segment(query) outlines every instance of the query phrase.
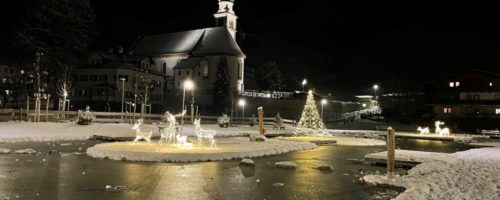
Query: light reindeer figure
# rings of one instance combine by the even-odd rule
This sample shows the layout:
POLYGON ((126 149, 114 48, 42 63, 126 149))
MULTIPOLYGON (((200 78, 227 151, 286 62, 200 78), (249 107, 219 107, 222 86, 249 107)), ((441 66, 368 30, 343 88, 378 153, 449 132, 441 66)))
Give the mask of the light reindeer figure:
POLYGON ((419 130, 420 134, 429 134, 430 132, 429 128, 427 127, 423 128, 419 126, 418 126, 417 130, 418 132, 419 130))
POLYGON ((180 117, 184 115, 185 115, 186 111, 185 109, 184 111, 176 115, 170 114, 168 110, 163 116, 163 120, 167 122, 168 125, 161 131, 160 138, 160 143, 175 143, 177 138, 176 139, 176 134, 177 130, 176 127, 177 123, 176 121, 176 117, 180 117))
POLYGON ((435 124, 435 133, 440 135, 441 136, 449 136, 450 133, 449 128, 443 128, 443 129, 439 126, 444 125, 444 122, 438 121, 436 121, 435 124))
POLYGON ((216 132, 215 130, 203 130, 201 127, 200 123, 201 119, 197 119, 194 121, 195 127, 195 132, 198 139, 198 142, 200 145, 204 137, 205 138, 210 139, 210 147, 214 147, 216 146, 214 136, 215 138, 216 132))
POLYGON ((152 132, 142 132, 140 129, 140 125, 142 124, 143 120, 144 119, 139 119, 132 127, 131 129, 136 131, 136 136, 133 142, 134 144, 138 142, 139 140, 143 139, 149 143, 151 140, 152 132))

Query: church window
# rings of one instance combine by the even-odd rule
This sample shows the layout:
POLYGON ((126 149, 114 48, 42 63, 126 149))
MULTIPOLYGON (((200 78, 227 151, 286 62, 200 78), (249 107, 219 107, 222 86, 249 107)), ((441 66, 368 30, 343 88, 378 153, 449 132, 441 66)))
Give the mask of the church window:
POLYGON ((203 77, 208 77, 209 72, 208 65, 207 63, 204 63, 203 68, 203 77))
POLYGON ((238 79, 241 79, 242 77, 241 78, 242 74, 242 63, 240 60, 238 63, 238 72, 237 70, 238 75, 238 79))
POLYGON ((167 68, 167 64, 165 61, 163 64, 163 74, 166 75, 167 68))
POLYGON ((181 70, 178 71, 178 76, 181 76, 181 70))
POLYGON ((186 70, 186 76, 189 76, 190 72, 189 70, 186 70))

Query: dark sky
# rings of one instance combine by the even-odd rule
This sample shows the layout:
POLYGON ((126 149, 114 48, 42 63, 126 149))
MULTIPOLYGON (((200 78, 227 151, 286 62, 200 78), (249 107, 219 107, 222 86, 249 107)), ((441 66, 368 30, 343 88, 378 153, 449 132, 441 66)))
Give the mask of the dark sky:
MULTIPOLYGON (((422 82, 413 80, 429 80, 438 76, 472 67, 500 73, 500 29, 498 28, 500 16, 496 6, 483 4, 457 4, 456 2, 444 4, 428 3, 419 1, 419 4, 382 4, 378 1, 370 4, 359 3, 355 5, 348 5, 326 0, 273 0, 267 1, 245 0, 236 0, 235 11, 239 18, 239 32, 246 36, 238 41, 247 56, 247 66, 257 66, 266 61, 276 61, 285 73, 290 89, 298 89, 301 78, 308 78, 312 85, 319 89, 326 88, 328 92, 337 93, 354 89, 360 94, 360 89, 371 87, 372 83, 379 83, 383 89, 388 79, 403 79, 417 86, 422 82)), ((217 9, 217 0, 147 1, 116 1, 90 0, 97 15, 97 21, 100 38, 97 43, 100 48, 107 48, 120 45, 125 46, 129 45, 140 35, 145 34, 173 32, 214 26, 213 14, 217 9)), ((12 16, 11 18, 1 18, 1 24, 11 30, 22 16, 24 3, 19 3, 12 9, 3 7, 1 11, 12 16)), ((9 42, 7 32, 2 32, 0 44, 4 46, 9 42)))

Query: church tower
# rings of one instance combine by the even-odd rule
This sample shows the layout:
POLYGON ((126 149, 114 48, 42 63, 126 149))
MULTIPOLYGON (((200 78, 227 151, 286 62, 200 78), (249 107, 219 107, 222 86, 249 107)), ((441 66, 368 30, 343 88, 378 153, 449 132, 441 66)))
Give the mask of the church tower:
POLYGON ((219 10, 214 15, 216 22, 216 26, 219 27, 223 26, 226 27, 234 39, 236 40, 237 24, 237 18, 238 18, 235 14, 233 9, 234 1, 236 0, 219 0, 219 10))

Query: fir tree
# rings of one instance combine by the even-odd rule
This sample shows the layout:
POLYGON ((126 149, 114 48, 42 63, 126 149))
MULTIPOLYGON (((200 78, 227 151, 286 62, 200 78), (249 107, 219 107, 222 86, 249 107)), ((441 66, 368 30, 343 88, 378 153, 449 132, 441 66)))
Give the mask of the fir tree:
POLYGON ((231 81, 228 70, 227 59, 221 56, 219 65, 217 67, 214 82, 212 86, 213 98, 213 111, 218 114, 221 113, 226 113, 228 107, 230 107, 231 101, 231 81))
POLYGON ((275 62, 266 62, 259 67, 258 74, 259 74, 258 81, 259 88, 263 90, 271 90, 278 91, 284 88, 284 82, 282 74, 279 68, 279 65, 275 62))
POLYGON ((300 120, 298 124, 298 128, 315 129, 325 129, 325 127, 320 117, 313 94, 312 90, 309 90, 305 106, 300 120))

